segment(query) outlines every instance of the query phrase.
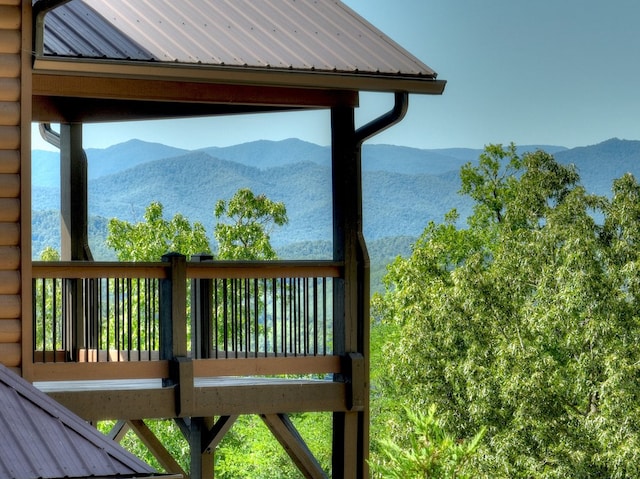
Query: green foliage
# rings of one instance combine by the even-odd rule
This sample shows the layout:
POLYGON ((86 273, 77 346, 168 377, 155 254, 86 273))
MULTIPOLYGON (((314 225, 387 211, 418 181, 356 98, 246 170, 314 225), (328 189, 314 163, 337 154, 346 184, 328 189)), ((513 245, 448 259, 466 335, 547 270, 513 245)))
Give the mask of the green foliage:
POLYGON ((374 298, 373 313, 394 334, 380 347, 385 359, 376 377, 383 378, 376 387, 416 411, 436 403, 444 427, 456 438, 469 437, 486 424, 488 438, 479 446, 476 475, 480 477, 635 477, 639 474, 640 444, 639 398, 640 394, 639 309, 640 263, 640 187, 630 174, 615 182, 612 201, 586 193, 574 168, 560 165, 551 156, 541 151, 518 156, 514 147, 489 146, 476 167, 467 164, 462 170, 462 192, 474 198, 474 213, 466 229, 457 228, 454 214, 441 225, 430 224, 416 243, 411 258, 395 260, 386 277, 387 292, 374 298), (594 218, 605 218, 601 225, 594 218))
MULTIPOLYGON (((238 418, 233 427, 227 434, 216 450, 215 459, 215 468, 216 478, 227 479, 234 479, 240 477, 256 479, 297 479, 301 477, 300 472, 280 444, 273 436, 260 418, 254 415, 248 416, 244 415, 238 418)), ((331 413, 298 413, 290 416, 292 421, 312 452, 326 472, 331 469, 331 413)))
POLYGON ((270 242, 270 233, 275 225, 282 226, 286 224, 288 220, 284 203, 275 202, 263 195, 256 195, 249 189, 245 188, 237 191, 229 201, 220 200, 216 203, 214 213, 218 220, 225 218, 231 223, 218 222, 215 227, 215 237, 218 243, 219 258, 229 260, 270 260, 276 258, 276 254, 270 242))
POLYGON ((108 230, 107 245, 117 251, 118 261, 159 261, 162 256, 169 252, 177 252, 186 255, 210 252, 209 243, 203 225, 197 222, 192 225, 183 215, 177 214, 170 220, 163 219, 163 205, 157 202, 153 202, 146 209, 144 216, 145 221, 134 224, 114 218, 109 221, 108 230))
POLYGON ((400 444, 389 438, 381 439, 380 444, 381 454, 370 464, 374 478, 393 479, 420 478, 457 479, 467 479, 475 476, 469 469, 468 464, 472 459, 486 430, 482 428, 469 442, 460 441, 448 434, 444 429, 440 421, 435 418, 436 406, 430 406, 427 413, 405 410, 406 421, 410 426, 408 437, 400 444))
POLYGON ((46 246, 40 255, 40 260, 43 261, 59 261, 60 259, 60 255, 58 251, 54 248, 50 246, 46 246))
MULTIPOLYGON (((166 449, 171 452, 172 456, 185 471, 189 471, 190 457, 190 451, 188 443, 177 424, 173 420, 149 419, 144 421, 145 424, 166 449)), ((129 429, 120 442, 120 445, 133 454, 147 462, 147 463, 160 472, 166 472, 162 466, 133 431, 129 429)), ((116 423, 115 421, 100 421, 96 426, 98 430, 104 434, 108 434, 116 423)))
MULTIPOLYGON (((43 279, 35 281, 34 287, 34 298, 44 298, 44 304, 38 300, 34 305, 33 326, 35 329, 34 340, 34 349, 37 351, 51 351, 63 348, 63 330, 61 322, 62 286, 62 281, 58 279, 43 279)), ((48 246, 42 250, 39 260, 44 261, 60 261, 60 254, 55 248, 48 246)))

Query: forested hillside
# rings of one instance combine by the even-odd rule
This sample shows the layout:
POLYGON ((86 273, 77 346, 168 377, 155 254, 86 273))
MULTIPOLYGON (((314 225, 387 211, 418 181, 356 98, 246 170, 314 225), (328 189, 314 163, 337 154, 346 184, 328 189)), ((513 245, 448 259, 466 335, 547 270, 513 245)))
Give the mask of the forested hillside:
MULTIPOLYGON (((484 152, 457 148, 435 152, 374 145, 363 156, 364 225, 372 266, 372 300, 371 363, 371 462, 373 477, 432 477, 424 474, 390 474, 405 466, 425 469, 453 460, 456 472, 444 477, 639 477, 640 423, 634 414, 638 396, 638 298, 640 187, 631 174, 640 176, 640 142, 614 139, 585 148, 545 147, 555 158, 541 151, 518 155, 514 149, 491 146, 484 152), (444 215, 454 207, 461 213, 458 218, 444 215), (387 271, 385 291, 381 278, 387 271)), ((104 245, 107 217, 137 222, 152 200, 163 202, 167 217, 179 213, 213 231, 215 201, 230 198, 242 186, 286 204, 290 223, 272 236, 280 258, 331 258, 330 170, 326 148, 292 139, 186 152, 135 141, 98 152, 89 151, 90 171, 91 246, 97 259, 114 259, 104 245)), ((55 154, 44 153, 45 167, 34 177, 34 254, 46 245, 59 246, 56 182, 40 175, 56 161, 55 154)), ((243 458, 255 452, 232 445, 226 457, 243 458)), ((250 430, 255 443, 267 444, 249 422, 238 434, 250 430)), ((318 416, 301 426, 306 431, 318 430, 318 416)), ((518 153, 536 149, 522 146, 518 153)))
MULTIPOLYGON (((309 242, 331 241, 330 148, 293 139, 281 141, 258 141, 224 148, 214 147, 193 151, 134 140, 104 149, 89 149, 89 211, 92 218, 92 247, 100 258, 108 252, 100 246, 104 238, 106 219, 114 217, 129 221, 139 221, 147 205, 153 201, 161 201, 168 216, 180 212, 192 221, 202 221, 210 235, 214 224, 213 207, 217 200, 230 198, 239 187, 248 187, 288 206, 289 225, 275 232, 272 241, 283 257, 305 249, 315 256, 329 254, 326 249, 309 249, 309 242)), ((425 150, 387 145, 365 145, 363 151, 364 224, 365 236, 369 242, 396 237, 417 237, 430 221, 440 222, 448 209, 457 208, 463 221, 471 212, 469 199, 457 194, 460 186, 459 168, 468 161, 475 162, 482 150, 458 148, 439 150, 425 150)), ((539 148, 554 154, 559 163, 576 163, 586 189, 598 194, 608 195, 612 179, 626 172, 640 173, 640 142, 613 139, 596 145, 571 149, 555 146, 522 146, 517 151, 530 151, 539 148)), ((33 252, 37 256, 45 245, 57 246, 59 239, 55 213, 59 208, 58 154, 53 152, 33 151, 33 252)))

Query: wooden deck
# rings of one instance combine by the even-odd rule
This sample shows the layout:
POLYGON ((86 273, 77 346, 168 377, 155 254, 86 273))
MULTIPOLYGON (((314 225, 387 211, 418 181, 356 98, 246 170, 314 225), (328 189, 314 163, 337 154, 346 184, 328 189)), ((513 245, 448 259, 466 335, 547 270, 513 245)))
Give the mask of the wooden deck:
POLYGON ((87 420, 228 416, 232 415, 330 411, 341 412, 358 410, 362 401, 353 399, 354 383, 364 387, 364 379, 352 380, 353 372, 360 378, 363 370, 359 362, 333 352, 334 319, 332 290, 343 275, 343 263, 330 261, 224 262, 205 260, 188 263, 183 256, 169 254, 163 263, 129 264, 85 262, 34 263, 34 360, 28 367, 30 380, 40 389, 87 420), (191 285, 192 315, 187 317, 188 281, 191 285))

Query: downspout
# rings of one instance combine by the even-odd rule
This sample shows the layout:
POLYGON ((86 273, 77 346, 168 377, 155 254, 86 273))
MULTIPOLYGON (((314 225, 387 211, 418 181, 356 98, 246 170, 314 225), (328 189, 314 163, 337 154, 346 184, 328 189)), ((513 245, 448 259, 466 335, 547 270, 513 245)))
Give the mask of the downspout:
MULTIPOLYGON (((362 144, 368 139, 380 133, 386 129, 400 122, 405 116, 408 109, 408 92, 395 92, 395 99, 393 108, 388 112, 355 130, 354 135, 358 167, 360 178, 362 178, 362 144)), ((359 294, 359 308, 367 319, 369 316, 369 309, 370 293, 369 288, 370 264, 370 260, 363 232, 362 224, 360 219, 360 225, 358 229, 358 244, 357 261, 359 265, 359 274, 364 279, 361 284, 359 294)), ((360 325, 362 329, 358 333, 360 340, 359 351, 368 351, 369 347, 368 332, 364 325, 360 325)), ((362 206, 360 203, 360 216, 362 220, 362 206)), ((361 202, 363 196, 361 190, 359 196, 361 202)))
POLYGON ((378 134, 384 130, 400 122, 406 114, 408 107, 408 92, 395 92, 395 102, 392 110, 357 129, 355 133, 355 137, 358 147, 361 147, 362 143, 368 139, 378 134))
MULTIPOLYGON (((359 175, 362 179, 362 144, 368 139, 380 133, 386 129, 400 122, 405 116, 408 109, 408 92, 395 92, 395 99, 393 108, 388 112, 355 130, 354 136, 359 175)), ((365 318, 369 319, 369 309, 370 293, 369 289, 370 273, 370 260, 362 226, 362 204, 360 204, 360 226, 358 227, 357 238, 358 245, 357 249, 358 275, 364 280, 358 284, 360 289, 358 294, 359 308, 365 318)), ((359 351, 369 351, 368 320, 367 323, 359 325, 358 337, 360 338, 359 351)), ((361 202, 363 195, 360 190, 359 196, 361 202)))
POLYGON ((59 133, 55 132, 52 128, 50 123, 39 123, 39 131, 41 136, 45 141, 53 146, 59 150, 60 148, 60 137, 59 133))
POLYGON ((44 18, 47 13, 61 5, 69 2, 71 0, 38 0, 33 4, 32 11, 32 19, 33 23, 32 27, 33 43, 33 47, 36 58, 43 56, 44 52, 44 18))
POLYGON ((363 408, 358 413, 358 422, 357 457, 361 458, 357 467, 356 478, 363 479, 370 476, 366 460, 370 445, 369 440, 370 402, 368 393, 370 380, 370 261, 362 226, 362 144, 368 139, 401 121, 406 114, 408 107, 408 92, 395 92, 395 100, 393 108, 388 112, 355 130, 354 134, 356 159, 359 172, 360 222, 357 233, 356 258, 357 278, 357 307, 359 319, 357 323, 357 353, 352 356, 350 380, 356 383, 352 385, 351 401, 355 402, 356 397, 363 408))

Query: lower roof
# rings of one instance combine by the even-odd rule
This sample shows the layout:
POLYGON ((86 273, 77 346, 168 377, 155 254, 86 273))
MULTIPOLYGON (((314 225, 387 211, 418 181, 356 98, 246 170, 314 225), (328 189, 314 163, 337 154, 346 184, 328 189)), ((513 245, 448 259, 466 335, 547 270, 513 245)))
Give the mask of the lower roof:
POLYGON ((161 475, 148 465, 102 434, 42 392, 4 366, 0 364, 0 429, 2 436, 0 443, 0 477, 8 479, 42 479, 99 477, 105 479, 147 478, 161 475))

